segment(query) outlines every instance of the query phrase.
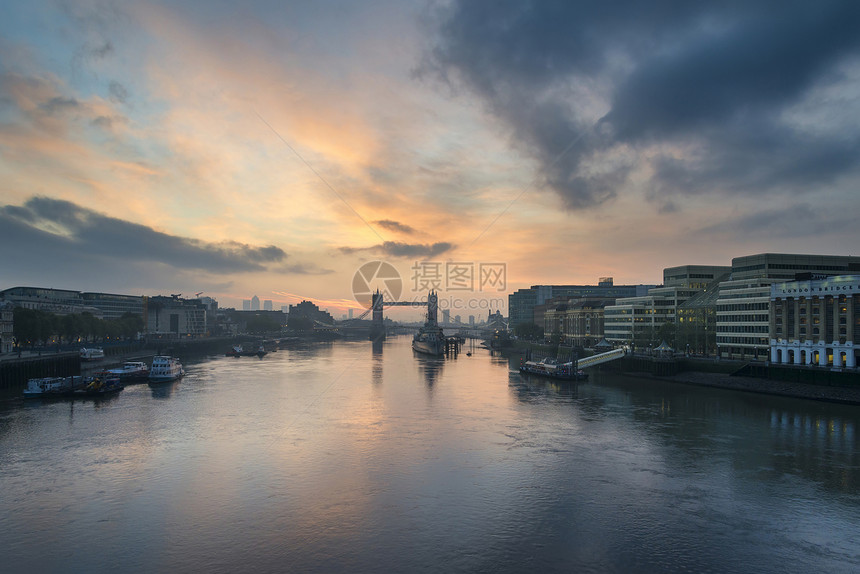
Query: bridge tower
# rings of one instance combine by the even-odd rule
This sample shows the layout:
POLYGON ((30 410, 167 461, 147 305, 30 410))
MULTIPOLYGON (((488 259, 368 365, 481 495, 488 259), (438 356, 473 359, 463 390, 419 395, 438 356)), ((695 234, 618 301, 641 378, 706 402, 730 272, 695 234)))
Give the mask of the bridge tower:
POLYGON ((372 294, 372 318, 370 334, 370 339, 373 340, 384 339, 386 335, 383 317, 383 306, 384 302, 382 293, 378 290, 372 294))

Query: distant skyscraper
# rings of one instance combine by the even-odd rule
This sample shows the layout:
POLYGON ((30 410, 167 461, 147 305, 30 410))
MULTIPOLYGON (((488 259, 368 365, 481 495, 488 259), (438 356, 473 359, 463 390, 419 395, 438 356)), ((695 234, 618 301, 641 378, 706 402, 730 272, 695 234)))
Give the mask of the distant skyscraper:
POLYGON ((272 311, 273 309, 273 304, 272 300, 264 300, 263 303, 263 309, 267 311, 272 311))
POLYGON ((250 311, 251 309, 251 300, 247 299, 243 300, 242 305, 243 311, 250 311))
POLYGON ((251 310, 254 311, 259 311, 260 309, 260 302, 259 298, 255 295, 254 295, 251 300, 251 310))
POLYGON ((475 324, 475 316, 473 315, 469 315, 469 324, 470 326, 474 326, 475 324))
POLYGON ((349 319, 353 319, 353 314, 354 310, 351 308, 349 309, 348 310, 348 317, 349 319))
POLYGON ((454 318, 454 322, 458 324, 462 323, 461 322, 461 317, 460 315, 456 315, 454 318))
POLYGON ((443 309, 442 311, 443 321, 442 319, 443 324, 449 324, 450 322, 450 309, 443 309))

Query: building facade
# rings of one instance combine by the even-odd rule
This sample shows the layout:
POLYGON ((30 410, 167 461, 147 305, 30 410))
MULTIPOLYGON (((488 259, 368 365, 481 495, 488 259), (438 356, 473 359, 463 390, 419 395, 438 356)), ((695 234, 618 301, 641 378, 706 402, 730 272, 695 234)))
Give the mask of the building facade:
POLYGON ((771 284, 770 295, 771 313, 769 325, 771 363, 831 367, 857 368, 860 346, 855 347, 854 343, 860 333, 860 274, 824 277, 815 276, 805 280, 771 284))
POLYGON ((139 296, 91 292, 84 292, 60 289, 31 287, 15 287, 0 291, 0 301, 7 301, 16 306, 62 315, 89 313, 100 319, 110 320, 119 318, 126 313, 142 315, 143 311, 143 297, 139 296))
POLYGON ((154 296, 156 297, 144 297, 144 330, 147 336, 163 338, 203 337, 207 332, 207 306, 199 300, 187 300, 176 297, 154 296))
POLYGON ((615 299, 570 299, 545 312, 544 317, 544 332, 546 336, 558 334, 565 344, 587 348, 594 347, 604 336, 604 310, 606 306, 614 303, 615 299))
POLYGON ((795 280, 798 274, 811 273, 830 276, 860 274, 860 257, 846 256, 765 253, 734 258, 732 262, 731 279, 720 283, 716 309, 717 351, 720 356, 733 359, 765 361, 770 359, 771 285, 795 280))
POLYGON ((509 295, 508 305, 509 315, 508 327, 513 328, 522 323, 532 323, 544 327, 544 315, 548 301, 554 298, 577 299, 595 298, 602 299, 611 299, 644 295, 656 285, 614 285, 613 277, 602 277, 596 285, 536 285, 526 289, 521 289, 509 295))
POLYGON ((14 305, 10 302, 0 302, 0 353, 8 353, 12 352, 14 344, 14 305))
POLYGON ((633 344, 640 347, 659 344, 668 337, 672 339, 668 344, 675 346, 674 336, 679 311, 687 301, 701 293, 710 286, 719 278, 726 275, 731 269, 726 266, 685 265, 663 269, 663 285, 648 290, 647 295, 617 299, 614 305, 610 305, 605 308, 604 331, 607 341, 618 344, 633 344))

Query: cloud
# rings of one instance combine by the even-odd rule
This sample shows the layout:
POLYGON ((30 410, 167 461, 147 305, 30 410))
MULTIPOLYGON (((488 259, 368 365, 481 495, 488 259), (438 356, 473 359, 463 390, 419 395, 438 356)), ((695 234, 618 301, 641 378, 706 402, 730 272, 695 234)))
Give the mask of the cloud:
POLYGON ((416 230, 410 226, 393 220, 389 220, 379 220, 372 222, 375 224, 387 230, 399 233, 406 234, 412 234, 416 233, 416 230))
POLYGON ((121 83, 113 79, 109 84, 109 88, 110 100, 121 103, 126 103, 129 97, 129 93, 126 87, 121 83))
POLYGON ((334 273, 336 272, 334 270, 320 267, 315 264, 296 263, 296 264, 287 265, 273 270, 284 274, 307 275, 326 275, 334 273))
POLYGON ((860 140, 857 136, 857 68, 860 57, 860 4, 835 0, 811 4, 799 2, 781 4, 778 19, 770 2, 666 2, 656 5, 632 1, 612 4, 569 2, 490 2, 455 0, 439 9, 432 24, 434 43, 417 71, 420 77, 435 77, 455 89, 475 94, 510 133, 512 145, 538 161, 540 183, 557 192, 568 209, 593 207, 644 184, 654 198, 668 194, 778 192, 802 193, 808 185, 831 183, 860 169, 860 140), (837 117, 851 117, 840 125, 837 117))
POLYGON ((456 246, 448 242, 439 242, 431 244, 411 244, 399 242, 387 241, 381 244, 373 246, 360 248, 346 247, 340 247, 339 252, 349 255, 364 251, 376 253, 383 256, 396 257, 433 257, 454 249, 456 246))
POLYGON ((71 202, 43 197, 32 197, 21 206, 7 205, 0 208, 0 245, 24 245, 33 252, 36 264, 48 265, 57 260, 90 260, 94 258, 111 261, 119 268, 123 262, 150 262, 182 270, 196 269, 212 273, 230 273, 264 271, 271 265, 282 262, 288 255, 280 248, 272 245, 264 246, 249 245, 233 241, 214 243, 162 233, 150 227, 104 215, 71 202))

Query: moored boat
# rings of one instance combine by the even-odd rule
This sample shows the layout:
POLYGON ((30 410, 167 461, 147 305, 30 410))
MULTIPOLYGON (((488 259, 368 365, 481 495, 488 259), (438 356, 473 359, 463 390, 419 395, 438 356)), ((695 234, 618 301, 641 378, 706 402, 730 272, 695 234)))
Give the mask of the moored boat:
POLYGON ((175 380, 183 376, 185 372, 181 364, 177 358, 168 356, 155 356, 153 360, 149 373, 149 383, 167 382, 175 380))
POLYGON ((67 376, 65 377, 57 377, 35 378, 29 380, 27 387, 23 392, 24 398, 54 398, 68 396, 78 389, 84 387, 84 379, 80 376, 67 376))
POLYGON ((103 359, 105 355, 103 348, 93 347, 88 348, 80 348, 80 357, 82 361, 97 361, 103 359))
POLYGON ((149 368, 144 361, 126 361, 122 367, 107 370, 107 372, 118 376, 123 383, 144 381, 148 379, 149 373, 149 368))
POLYGON ((123 390, 124 386, 119 375, 115 374, 110 371, 103 371, 96 374, 90 382, 81 390, 76 391, 76 394, 83 394, 89 396, 100 396, 115 393, 123 390))
POLYGON ((240 345, 234 345, 230 350, 226 352, 226 356, 238 357, 243 356, 256 356, 261 357, 265 356, 267 352, 263 346, 264 345, 260 345, 258 349, 254 351, 248 350, 243 349, 243 347, 240 343, 240 345))
POLYGON ((564 362, 559 362, 553 359, 546 358, 538 361, 528 360, 520 363, 520 372, 530 374, 565 380, 587 380, 588 374, 582 370, 577 368, 576 363, 572 361, 564 362))

